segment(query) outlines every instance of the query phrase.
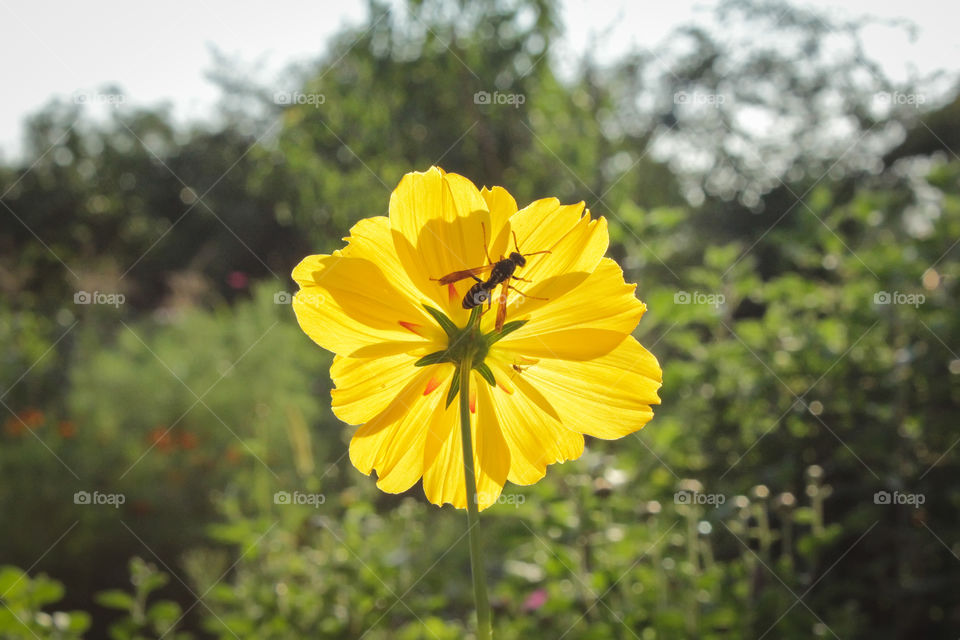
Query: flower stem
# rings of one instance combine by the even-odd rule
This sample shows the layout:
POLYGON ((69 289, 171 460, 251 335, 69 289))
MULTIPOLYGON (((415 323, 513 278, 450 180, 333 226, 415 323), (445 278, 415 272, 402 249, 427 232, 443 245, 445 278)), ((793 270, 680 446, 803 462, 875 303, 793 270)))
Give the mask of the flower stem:
MULTIPOLYGON (((472 442, 470 411, 470 381, 474 355, 469 349, 460 363, 460 373, 459 404, 467 505, 468 534, 475 602, 477 613, 478 632, 477 636, 479 640, 488 640, 492 637, 491 628, 491 616, 484 574, 484 568, 479 525, 479 514, 472 442)), ((478 308, 474 308, 467 329, 474 332, 479 317, 478 308)))

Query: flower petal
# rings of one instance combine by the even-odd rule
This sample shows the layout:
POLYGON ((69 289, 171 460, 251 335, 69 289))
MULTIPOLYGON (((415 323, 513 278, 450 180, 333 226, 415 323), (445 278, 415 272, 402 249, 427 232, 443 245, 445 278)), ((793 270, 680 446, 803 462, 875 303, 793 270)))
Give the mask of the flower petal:
MULTIPOLYGON (((461 432, 459 422, 459 402, 456 401, 443 411, 441 419, 432 421, 424 450, 424 463, 423 486, 426 497, 433 503, 439 505, 450 503, 459 508, 466 508, 467 504, 461 432)), ((476 413, 471 413, 472 443, 474 456, 473 467, 476 480, 478 509, 482 510, 496 502, 500 495, 510 467, 510 451, 497 424, 489 419, 489 409, 484 409, 483 398, 483 388, 489 388, 486 382, 475 371, 471 377, 472 389, 477 389, 480 402, 476 413)))
POLYGON ((603 257, 595 271, 573 289, 562 296, 544 303, 527 302, 520 298, 511 302, 508 311, 511 320, 529 319, 525 326, 505 337, 498 347, 534 357, 586 360, 602 356, 621 344, 625 336, 630 334, 646 311, 646 305, 635 297, 636 285, 625 283, 622 271, 615 261, 603 257), (510 314, 510 308, 518 310, 510 314))
MULTIPOLYGON (((579 458, 583 454, 584 438, 579 432, 569 429, 560 422, 555 411, 543 395, 520 374, 513 372, 512 383, 515 392, 509 394, 498 388, 482 385, 479 394, 482 419, 491 421, 502 433, 510 452, 510 467, 507 479, 514 484, 525 485, 533 484, 544 477, 547 465, 579 458)), ((494 365, 497 377, 509 375, 498 362, 494 365)))
POLYGON ((484 187, 481 191, 481 195, 486 202, 490 213, 491 227, 487 232, 490 257, 496 261, 500 256, 506 256, 513 249, 510 231, 509 218, 516 213, 518 209, 515 199, 504 187, 495 186, 491 189, 484 187))
POLYGON ((392 235, 399 260, 417 288, 458 324, 465 324, 468 314, 461 306, 462 297, 474 281, 467 279, 456 285, 456 295, 451 296, 447 286, 439 285, 435 280, 453 272, 482 266, 487 262, 482 240, 484 224, 490 230, 490 217, 486 203, 472 182, 456 174, 447 174, 435 166, 426 171, 406 174, 391 196, 389 214, 392 235))
POLYGON ((377 265, 365 259, 336 254, 308 256, 293 270, 293 277, 302 287, 293 299, 293 308, 300 326, 307 335, 323 348, 344 355, 349 355, 364 347, 382 347, 384 343, 393 343, 393 352, 420 349, 442 338, 443 334, 423 308, 398 290, 384 275, 377 265), (425 327, 423 336, 419 335, 400 325, 402 321, 425 327))
POLYGON ((603 357, 581 362, 543 358, 536 364, 528 367, 514 381, 520 378, 537 388, 557 411, 564 426, 587 435, 604 439, 616 439, 639 430, 653 417, 651 406, 660 402, 657 392, 662 383, 662 373, 656 358, 630 335, 621 345, 603 357))
POLYGON ((571 205, 561 205, 556 198, 548 198, 533 202, 510 218, 511 230, 516 233, 521 253, 549 250, 550 254, 532 257, 522 269, 525 278, 541 283, 552 277, 573 272, 592 272, 606 252, 609 240, 605 218, 590 219, 589 210, 584 213, 584 202, 571 205))
POLYGON ((430 301, 414 284, 401 263, 394 244, 389 218, 382 216, 360 219, 350 230, 350 235, 343 239, 349 243, 341 253, 348 256, 367 259, 376 264, 387 279, 402 293, 414 300, 423 303, 430 301))
POLYGON ((407 490, 422 477, 424 469, 424 445, 436 422, 445 420, 443 389, 452 376, 453 368, 449 365, 434 365, 423 369, 407 384, 387 407, 371 420, 357 430, 351 440, 349 452, 351 461, 357 469, 366 474, 376 469, 378 476, 377 485, 381 490, 392 493, 399 493, 407 490), (424 391, 434 376, 440 377, 440 389, 435 389, 424 396, 424 391))
POLYGON ((372 419, 386 409, 397 396, 397 390, 402 388, 421 373, 421 369, 414 367, 417 357, 406 353, 402 353, 375 358, 354 358, 336 355, 330 370, 330 374, 336 388, 331 391, 332 401, 331 409, 339 419, 348 424, 360 425, 372 419))

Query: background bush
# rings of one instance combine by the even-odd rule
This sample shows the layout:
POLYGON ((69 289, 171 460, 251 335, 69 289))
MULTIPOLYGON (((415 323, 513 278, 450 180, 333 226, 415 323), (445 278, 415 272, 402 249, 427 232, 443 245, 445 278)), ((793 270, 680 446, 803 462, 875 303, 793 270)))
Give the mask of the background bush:
POLYGON ((301 92, 325 94, 323 107, 277 105, 274 87, 252 86, 226 62, 217 75, 231 104, 218 127, 177 130, 165 112, 122 107, 105 124, 89 120, 75 104, 52 103, 29 122, 27 158, 0 167, 5 212, 0 237, 0 400, 3 406, 0 561, 0 637, 395 638, 461 638, 472 626, 463 514, 426 504, 419 486, 402 496, 383 495, 345 459, 351 430, 329 413, 329 357, 300 332, 287 303, 290 270, 304 254, 333 251, 356 219, 385 212, 390 190, 405 172, 438 163, 484 184, 505 184, 523 203, 546 194, 580 201, 610 221, 613 254, 650 308, 635 334, 664 364, 663 403, 649 428, 618 442, 590 441, 583 459, 555 467, 535 487, 506 487, 503 503, 483 513, 498 638, 946 637, 960 625, 955 435, 960 373, 956 240, 960 235, 960 162, 955 151, 958 98, 949 91, 915 107, 877 108, 876 92, 917 92, 926 79, 895 85, 870 61, 824 48, 829 35, 857 43, 860 29, 780 3, 729 2, 719 6, 725 21, 766 37, 739 42, 732 31, 678 30, 667 49, 599 65, 588 56, 564 75, 553 52, 562 37, 552 3, 487 1, 470 3, 415 2, 401 8, 370 4, 369 24, 344 31, 299 79, 301 92), (475 104, 474 92, 494 90, 526 96, 521 108, 475 104), (78 291, 123 293, 122 306, 74 304, 78 291), (759 133, 743 125, 744 114, 771 113, 783 131, 759 133), (316 508, 275 503, 278 490, 323 496, 316 508), (119 506, 74 504, 77 491, 123 495, 119 506), (702 108, 676 99, 679 92, 726 97, 702 108), (920 496, 924 504, 883 504, 877 493, 920 496))

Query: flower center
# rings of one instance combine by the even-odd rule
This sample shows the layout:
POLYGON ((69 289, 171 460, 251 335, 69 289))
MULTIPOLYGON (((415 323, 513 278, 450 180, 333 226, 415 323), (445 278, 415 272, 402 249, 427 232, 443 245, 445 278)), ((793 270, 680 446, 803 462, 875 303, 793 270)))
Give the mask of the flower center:
POLYGON ((447 348, 424 356, 416 362, 414 366, 424 366, 448 362, 457 367, 447 398, 447 406, 451 403, 459 388, 460 364, 469 358, 472 370, 477 371, 491 387, 497 384, 493 374, 485 361, 491 347, 496 342, 524 325, 526 321, 515 321, 504 324, 500 331, 494 330, 486 334, 482 334, 479 325, 481 307, 474 307, 466 327, 458 327, 441 311, 427 305, 423 305, 444 331, 449 339, 447 348))

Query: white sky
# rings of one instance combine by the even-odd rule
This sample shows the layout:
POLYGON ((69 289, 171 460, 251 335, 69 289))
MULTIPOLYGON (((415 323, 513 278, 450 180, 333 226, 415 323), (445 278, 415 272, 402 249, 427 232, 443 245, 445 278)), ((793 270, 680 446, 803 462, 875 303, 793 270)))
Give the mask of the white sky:
MULTIPOLYGON (((4 72, 2 84, 6 91, 0 103, 0 157, 11 158, 20 148, 23 119, 57 95, 69 101, 78 92, 94 92, 108 85, 119 86, 129 103, 137 105, 171 104, 179 121, 209 117, 219 91, 205 76, 212 67, 211 46, 252 70, 258 80, 268 83, 289 63, 311 60, 323 52, 326 39, 345 23, 358 24, 364 20, 366 3, 296 0, 269 3, 214 0, 141 3, 127 0, 90 0, 82 3, 59 0, 0 0, 0 59, 4 72)), ((715 0, 628 1, 566 0, 563 4, 567 53, 581 53, 590 45, 600 60, 610 59, 636 45, 655 49, 673 27, 694 20, 705 23, 715 0)), ((914 44, 881 28, 869 34, 867 53, 881 62, 894 77, 903 77, 910 66, 924 72, 955 64, 960 58, 960 39, 954 38, 960 4, 952 0, 803 0, 799 2, 848 16, 863 15, 909 19, 919 26, 919 39, 914 44)))

